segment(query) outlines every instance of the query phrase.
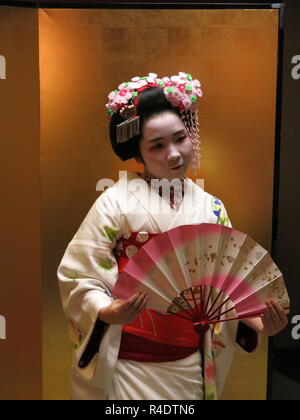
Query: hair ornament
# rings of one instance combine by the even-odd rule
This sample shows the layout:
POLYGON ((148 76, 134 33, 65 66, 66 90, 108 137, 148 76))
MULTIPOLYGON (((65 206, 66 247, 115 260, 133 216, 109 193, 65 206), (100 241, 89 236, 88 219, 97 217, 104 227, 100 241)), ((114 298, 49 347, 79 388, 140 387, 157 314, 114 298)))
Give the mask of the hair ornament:
POLYGON ((199 168, 200 156, 199 125, 198 121, 197 106, 198 98, 202 96, 201 84, 198 79, 193 79, 191 75, 180 71, 177 75, 169 77, 158 78, 157 74, 149 72, 148 76, 140 77, 133 77, 129 82, 125 82, 119 85, 117 89, 111 92, 108 96, 108 102, 106 105, 109 117, 118 111, 124 121, 117 125, 117 143, 123 143, 140 133, 139 120, 137 113, 138 96, 142 91, 151 87, 161 87, 167 100, 171 105, 179 110, 183 121, 193 144, 193 152, 192 165, 193 169, 199 168))

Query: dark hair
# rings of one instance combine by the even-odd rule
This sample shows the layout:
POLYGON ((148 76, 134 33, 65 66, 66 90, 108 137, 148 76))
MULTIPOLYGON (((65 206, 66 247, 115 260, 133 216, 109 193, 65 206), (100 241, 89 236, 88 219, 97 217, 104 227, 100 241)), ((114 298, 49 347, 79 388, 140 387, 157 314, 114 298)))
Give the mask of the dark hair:
POLYGON ((142 158, 139 149, 139 142, 142 135, 144 123, 151 117, 168 112, 172 112, 180 117, 180 111, 171 105, 169 101, 167 100, 161 87, 151 87, 141 92, 138 97, 138 105, 137 114, 140 118, 140 134, 131 138, 127 141, 122 143, 117 143, 116 134, 116 126, 124 121, 118 110, 111 118, 109 128, 110 139, 114 152, 124 161, 134 157, 142 158))

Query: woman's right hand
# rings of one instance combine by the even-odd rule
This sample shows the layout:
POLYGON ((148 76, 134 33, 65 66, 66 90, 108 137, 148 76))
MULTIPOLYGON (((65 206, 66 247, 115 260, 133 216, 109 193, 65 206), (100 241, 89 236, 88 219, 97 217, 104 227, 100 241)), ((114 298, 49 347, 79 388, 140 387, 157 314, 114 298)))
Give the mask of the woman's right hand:
POLYGON ((126 300, 122 300, 118 299, 113 302, 108 306, 100 310, 98 314, 98 318, 102 321, 108 324, 126 324, 131 322, 145 309, 148 302, 149 296, 145 293, 136 293, 126 300))

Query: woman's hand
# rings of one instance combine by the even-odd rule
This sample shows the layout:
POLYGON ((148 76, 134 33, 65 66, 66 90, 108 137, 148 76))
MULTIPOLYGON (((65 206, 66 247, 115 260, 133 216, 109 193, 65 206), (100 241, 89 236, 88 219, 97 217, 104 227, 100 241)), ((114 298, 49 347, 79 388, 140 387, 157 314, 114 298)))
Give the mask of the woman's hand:
POLYGON ((126 324, 132 322, 146 307, 149 298, 146 293, 137 293, 125 300, 116 300, 106 307, 101 309, 98 314, 98 318, 102 321, 108 324, 126 324))
POLYGON ((266 306, 267 306, 263 313, 261 317, 262 325, 263 323, 262 333, 269 336, 272 336, 278 333, 286 327, 288 323, 288 320, 283 308, 271 299, 271 300, 265 302, 266 306))
POLYGON ((265 302, 266 308, 261 316, 256 318, 248 318, 241 320, 243 322, 247 325, 253 329, 258 333, 267 335, 268 336, 272 336, 278 333, 285 328, 288 323, 287 317, 283 308, 271 299, 265 302))

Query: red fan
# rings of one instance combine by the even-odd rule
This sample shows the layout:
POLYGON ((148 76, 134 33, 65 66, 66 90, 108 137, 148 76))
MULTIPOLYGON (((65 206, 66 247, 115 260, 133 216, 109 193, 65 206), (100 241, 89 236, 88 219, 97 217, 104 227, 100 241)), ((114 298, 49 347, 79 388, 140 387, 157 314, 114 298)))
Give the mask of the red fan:
POLYGON ((163 313, 171 313, 190 320, 198 333, 206 332, 210 324, 249 317, 260 316, 265 308, 265 301, 271 298, 287 311, 289 307, 289 300, 282 275, 267 251, 258 244, 246 234, 231 228, 216 224, 204 224, 180 226, 158 235, 149 241, 128 261, 113 290, 113 295, 118 298, 126 299, 136 292, 147 292, 149 296, 149 307, 163 313))

